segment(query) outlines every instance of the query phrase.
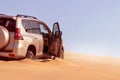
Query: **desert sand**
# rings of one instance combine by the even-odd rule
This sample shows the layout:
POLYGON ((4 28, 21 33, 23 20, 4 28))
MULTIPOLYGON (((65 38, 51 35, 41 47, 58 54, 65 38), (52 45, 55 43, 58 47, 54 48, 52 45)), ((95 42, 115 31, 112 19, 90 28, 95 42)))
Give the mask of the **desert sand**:
POLYGON ((48 60, 44 61, 34 60, 36 61, 32 60, 26 59, 18 61, 6 61, 0 60, 0 80, 120 80, 120 58, 104 57, 97 56, 91 55, 87 55, 72 53, 65 53, 65 59, 63 60, 56 58, 58 59, 52 60, 48 60))

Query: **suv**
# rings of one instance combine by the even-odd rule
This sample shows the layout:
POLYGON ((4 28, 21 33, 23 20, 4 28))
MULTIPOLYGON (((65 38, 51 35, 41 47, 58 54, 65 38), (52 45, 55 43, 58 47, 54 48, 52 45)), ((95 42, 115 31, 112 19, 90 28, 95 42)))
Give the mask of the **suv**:
POLYGON ((51 31, 47 25, 42 21, 39 20, 35 17, 31 16, 23 15, 11 16, 3 14, 0 14, 0 55, 1 57, 5 57, 13 59, 29 58, 32 59, 39 58, 43 57, 52 56, 58 57, 63 59, 64 57, 64 50, 62 42, 62 37, 61 39, 62 33, 60 30, 58 22, 54 23, 53 26, 53 30, 51 31))

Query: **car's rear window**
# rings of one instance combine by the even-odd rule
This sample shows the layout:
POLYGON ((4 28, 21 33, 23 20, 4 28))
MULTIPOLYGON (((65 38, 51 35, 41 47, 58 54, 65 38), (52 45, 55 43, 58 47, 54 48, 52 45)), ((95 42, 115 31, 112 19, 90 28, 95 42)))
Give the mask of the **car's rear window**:
POLYGON ((14 19, 4 18, 0 18, 0 25, 6 27, 4 28, 8 28, 6 29, 11 32, 15 32, 16 21, 14 19))

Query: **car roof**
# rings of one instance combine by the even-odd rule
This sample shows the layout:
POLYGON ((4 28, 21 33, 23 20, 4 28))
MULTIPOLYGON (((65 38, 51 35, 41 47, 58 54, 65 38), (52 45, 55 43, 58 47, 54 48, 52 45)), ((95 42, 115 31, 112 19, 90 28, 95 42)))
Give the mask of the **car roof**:
POLYGON ((34 20, 39 22, 45 25, 45 26, 48 30, 51 34, 51 31, 48 27, 46 23, 41 20, 37 19, 37 18, 32 16, 22 15, 18 14, 17 16, 12 16, 4 14, 0 14, 0 17, 3 18, 8 18, 16 20, 17 18, 18 17, 22 19, 30 20, 34 20))
POLYGON ((12 16, 4 14, 0 14, 0 17, 8 18, 15 19, 16 21, 16 17, 14 16, 12 16))

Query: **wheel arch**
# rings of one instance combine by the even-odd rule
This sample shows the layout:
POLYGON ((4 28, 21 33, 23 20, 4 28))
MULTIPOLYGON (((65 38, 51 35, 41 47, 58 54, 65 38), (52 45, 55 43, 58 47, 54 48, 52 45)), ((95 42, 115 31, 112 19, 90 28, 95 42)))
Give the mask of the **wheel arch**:
POLYGON ((36 55, 36 47, 33 45, 29 45, 27 50, 31 50, 34 54, 35 57, 36 55))

